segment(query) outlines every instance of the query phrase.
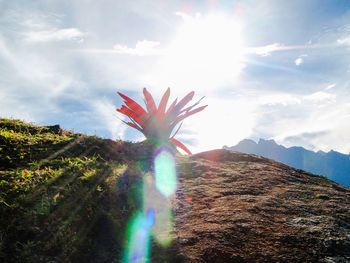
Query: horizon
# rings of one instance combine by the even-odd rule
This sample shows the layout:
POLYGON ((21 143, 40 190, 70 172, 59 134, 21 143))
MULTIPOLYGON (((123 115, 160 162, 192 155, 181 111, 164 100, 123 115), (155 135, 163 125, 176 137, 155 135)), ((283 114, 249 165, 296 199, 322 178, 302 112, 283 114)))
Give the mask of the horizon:
POLYGON ((30 2, 24 0, 0 1, 0 65, 3 75, 0 81, 0 117, 10 117, 41 125, 60 125, 64 129, 112 139, 120 139, 134 142, 143 140, 143 135, 123 124, 120 119, 124 117, 115 111, 123 104, 117 92, 122 92, 142 105, 142 90, 145 86, 153 95, 157 104, 167 88, 171 88, 170 102, 176 97, 181 98, 191 91, 195 91, 194 102, 205 95, 201 105, 209 105, 205 110, 186 119, 176 138, 188 146, 193 153, 235 145, 244 139, 268 138, 285 147, 299 146, 315 152, 332 150, 345 154, 350 153, 350 81, 350 2, 346 0, 334 0, 286 1, 270 0, 258 3, 252 0, 244 1, 166 1, 158 0, 151 3, 144 0, 130 2, 106 0, 97 3, 91 0, 77 1, 42 0, 30 2))
POLYGON ((300 147, 304 149, 305 150, 315 153, 324 153, 326 154, 331 152, 333 152, 331 151, 340 153, 344 155, 350 155, 350 151, 349 153, 343 153, 336 151, 332 149, 326 152, 321 150, 316 151, 309 149, 306 148, 302 146, 298 145, 290 146, 286 146, 282 144, 277 143, 274 139, 269 139, 259 138, 258 140, 251 138, 247 138, 243 139, 236 144, 231 146, 224 145, 223 147, 225 147, 230 148, 235 147, 242 142, 246 140, 251 141, 258 145, 260 142, 260 140, 267 141, 273 141, 277 146, 281 146, 287 149, 293 148, 295 147, 299 148, 300 147))

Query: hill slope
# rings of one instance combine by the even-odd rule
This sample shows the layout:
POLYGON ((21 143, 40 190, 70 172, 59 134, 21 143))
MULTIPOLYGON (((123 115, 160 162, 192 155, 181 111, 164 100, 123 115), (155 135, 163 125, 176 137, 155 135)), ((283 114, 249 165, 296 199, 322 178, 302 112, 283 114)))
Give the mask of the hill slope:
POLYGON ((179 164, 180 168, 180 183, 175 208, 177 227, 177 234, 180 240, 182 250, 195 262, 338 262, 334 258, 350 258, 350 189, 339 185, 325 178, 308 173, 262 157, 224 150, 216 150, 183 158, 179 164), (192 203, 186 203, 182 197, 183 192, 192 194, 192 203), (191 175, 189 179, 189 170, 191 175))
MULTIPOLYGON (((153 176, 152 149, 146 143, 135 144, 119 141, 104 140, 96 137, 63 131, 57 127, 41 127, 14 120, 0 119, 0 262, 119 262, 123 256, 128 222, 142 205, 142 182, 147 174, 153 176)), ((167 247, 163 247, 152 236, 150 258, 152 262, 346 262, 350 260, 350 190, 326 178, 313 175, 261 157, 225 150, 216 150, 189 156, 177 156, 178 186, 170 201, 173 218, 173 229, 167 234, 171 241, 167 247)), ((153 203, 167 204, 160 198, 153 203)))
POLYGON ((302 147, 293 147, 287 148, 283 146, 276 144, 274 140, 266 140, 260 139, 258 143, 256 143, 252 140, 244 139, 236 145, 231 147, 223 147, 226 149, 252 154, 260 155, 291 166, 300 169, 316 174, 320 174, 346 186, 350 186, 350 155, 342 154, 335 151, 331 151, 327 153, 321 151, 315 152, 307 150, 302 147))

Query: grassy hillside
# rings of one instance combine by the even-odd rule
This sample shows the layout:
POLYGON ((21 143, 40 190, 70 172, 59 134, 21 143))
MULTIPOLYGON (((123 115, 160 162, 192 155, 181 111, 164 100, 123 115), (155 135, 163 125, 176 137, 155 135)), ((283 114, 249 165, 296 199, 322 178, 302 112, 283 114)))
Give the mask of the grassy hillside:
POLYGON ((139 181, 141 182, 140 169, 146 170, 150 160, 143 160, 140 148, 144 152, 146 148, 127 142, 106 140, 96 137, 61 130, 58 126, 42 127, 20 121, 1 118, 0 123, 0 262, 56 262, 61 261, 70 262, 117 262, 121 254, 127 221, 140 204, 137 196, 139 181))

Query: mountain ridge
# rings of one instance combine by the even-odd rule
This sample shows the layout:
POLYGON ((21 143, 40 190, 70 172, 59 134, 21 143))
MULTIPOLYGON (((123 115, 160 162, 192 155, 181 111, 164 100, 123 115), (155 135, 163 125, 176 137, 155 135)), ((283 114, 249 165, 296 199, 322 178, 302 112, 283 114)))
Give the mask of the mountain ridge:
POLYGON ((225 146, 222 148, 252 154, 260 155, 291 166, 300 169, 316 174, 322 175, 346 186, 350 186, 350 155, 342 154, 331 149, 328 153, 321 151, 316 152, 308 150, 300 146, 286 147, 279 145, 273 140, 267 140, 261 139, 256 143, 255 141, 248 139, 244 139, 236 145, 231 147, 225 146))

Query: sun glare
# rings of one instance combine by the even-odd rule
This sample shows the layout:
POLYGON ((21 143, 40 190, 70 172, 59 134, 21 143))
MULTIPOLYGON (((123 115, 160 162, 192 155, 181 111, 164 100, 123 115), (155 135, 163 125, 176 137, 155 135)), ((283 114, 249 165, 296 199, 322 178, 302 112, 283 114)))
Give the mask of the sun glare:
POLYGON ((197 15, 193 17, 182 13, 176 13, 183 18, 182 25, 177 29, 176 34, 168 47, 163 51, 163 57, 159 63, 156 72, 150 75, 149 83, 161 85, 168 85, 176 87, 188 88, 199 87, 202 92, 216 89, 221 86, 234 83, 243 66, 242 59, 243 61, 244 48, 243 41, 241 37, 241 26, 239 22, 230 17, 220 14, 213 14, 205 16, 197 15), (158 78, 158 83, 155 83, 154 77, 158 78))
POLYGON ((216 136, 218 127, 224 123, 235 124, 241 115, 241 129, 230 127, 224 131, 229 137, 241 139, 243 135, 238 132, 250 131, 251 124, 250 117, 242 113, 242 109, 232 111, 232 102, 226 102, 225 98, 219 97, 218 90, 224 88, 231 87, 239 81, 239 74, 244 66, 244 57, 245 49, 242 37, 242 27, 239 20, 227 15, 216 13, 215 14, 190 16, 182 13, 176 13, 182 18, 182 22, 168 46, 163 49, 156 66, 149 71, 142 80, 145 85, 152 87, 156 91, 162 92, 165 87, 172 87, 174 91, 172 95, 176 97, 182 95, 184 90, 193 90, 215 101, 207 102, 210 108, 207 113, 201 113, 202 117, 198 119, 194 118, 183 124, 185 125, 180 137, 192 142, 191 148, 196 152, 213 147, 221 147, 227 142, 222 142, 227 136, 216 136), (218 125, 214 125, 210 129, 204 119, 209 117, 217 121, 218 125), (187 134, 186 130, 198 131, 198 134, 187 134), (221 109, 227 104, 228 110, 221 109), (219 115, 216 109, 220 109, 219 115))
POLYGON ((227 66, 236 68, 240 62, 241 57, 243 53, 242 42, 240 35, 240 27, 238 23, 221 15, 217 14, 201 18, 200 14, 196 18, 190 17, 184 17, 184 23, 180 28, 172 46, 169 50, 170 56, 177 58, 186 59, 188 67, 198 68, 202 69, 212 67, 219 64, 222 67, 227 66))

